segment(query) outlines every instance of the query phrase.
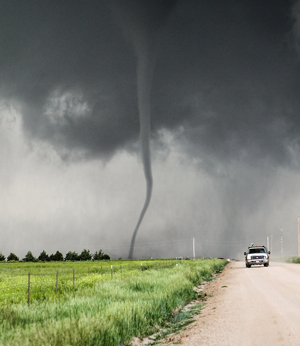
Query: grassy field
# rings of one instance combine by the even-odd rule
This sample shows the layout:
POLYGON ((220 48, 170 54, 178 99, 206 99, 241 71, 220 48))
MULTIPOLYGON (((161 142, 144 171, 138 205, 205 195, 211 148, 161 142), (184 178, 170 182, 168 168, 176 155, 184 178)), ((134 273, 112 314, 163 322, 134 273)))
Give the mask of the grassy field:
POLYGON ((83 287, 93 287, 96 282, 104 281, 113 278, 133 276, 138 272, 153 269, 158 270, 173 266, 181 261, 171 260, 140 260, 136 261, 122 260, 115 261, 59 262, 37 263, 24 263, 18 262, 12 263, 4 262, 0 262, 0 302, 4 300, 13 303, 27 302, 29 297, 30 301, 48 299, 54 295, 60 295, 75 291, 83 287), (28 290, 30 294, 28 297, 28 290), (28 284, 30 279, 30 285, 28 284))
MULTIPOLYGON (((169 260, 169 268, 160 262, 152 261, 142 262, 138 260, 139 270, 132 270, 136 262, 130 261, 131 271, 128 267, 129 262, 119 262, 111 261, 102 267, 110 270, 111 264, 118 269, 112 279, 110 274, 102 275, 96 270, 92 271, 94 263, 90 263, 90 274, 81 277, 74 289, 72 285, 66 289, 60 289, 59 295, 52 289, 50 294, 41 294, 33 299, 29 305, 24 301, 17 302, 13 299, 6 299, 1 302, 0 317, 0 345, 92 345, 127 345, 133 336, 141 336, 151 334, 172 317, 172 311, 176 308, 184 306, 187 302, 195 298, 193 287, 203 280, 209 280, 214 272, 221 271, 227 262, 223 260, 214 259, 204 260, 184 261, 177 265, 169 260)), ((20 263, 1 266, 1 282, 20 273, 20 278, 29 271, 45 277, 49 273, 55 274, 58 267, 52 264, 27 264, 20 263)), ((85 263, 67 263, 59 267, 60 271, 76 268, 87 271, 85 263)))

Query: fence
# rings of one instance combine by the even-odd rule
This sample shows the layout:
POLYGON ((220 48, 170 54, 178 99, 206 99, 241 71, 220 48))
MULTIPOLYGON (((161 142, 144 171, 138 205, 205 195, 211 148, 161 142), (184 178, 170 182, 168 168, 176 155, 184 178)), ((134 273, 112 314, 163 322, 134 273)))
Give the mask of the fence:
POLYGON ((130 275, 134 275, 138 272, 142 272, 148 270, 161 270, 175 265, 178 261, 176 260, 165 260, 152 262, 132 263, 124 265, 117 265, 81 268, 71 268, 42 273, 36 273, 28 272, 28 274, 0 276, 0 302, 18 303, 27 301, 29 305, 34 300, 44 300, 67 292, 71 292, 75 293, 78 288, 83 287, 92 287, 99 282, 110 279, 123 278, 130 275))

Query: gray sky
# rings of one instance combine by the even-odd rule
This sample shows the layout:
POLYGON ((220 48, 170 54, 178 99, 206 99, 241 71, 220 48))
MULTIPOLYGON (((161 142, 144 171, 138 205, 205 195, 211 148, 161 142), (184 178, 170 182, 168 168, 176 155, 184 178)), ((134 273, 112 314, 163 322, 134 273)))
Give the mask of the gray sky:
MULTIPOLYGON (((299 147, 300 143, 300 2, 279 0, 145 1, 130 0, 134 17, 129 32, 138 35, 136 23, 142 23, 146 31, 147 43, 156 56, 151 95, 151 143, 153 178, 154 183, 151 203, 138 233, 135 257, 191 256, 192 237, 196 236, 197 256, 236 257, 245 250, 249 242, 266 242, 266 236, 273 234, 273 253, 280 252, 280 227, 284 229, 284 250, 286 254, 297 254, 297 218, 300 213, 299 147)), ((12 251, 23 257, 29 249, 37 256, 44 248, 47 252, 89 249, 93 251, 103 249, 115 257, 127 257, 132 233, 144 202, 146 189, 139 149, 139 124, 136 76, 137 59, 136 48, 124 30, 122 11, 114 15, 114 1, 43 1, 1 0, 0 29, 0 211, 1 250, 6 256, 12 251)))

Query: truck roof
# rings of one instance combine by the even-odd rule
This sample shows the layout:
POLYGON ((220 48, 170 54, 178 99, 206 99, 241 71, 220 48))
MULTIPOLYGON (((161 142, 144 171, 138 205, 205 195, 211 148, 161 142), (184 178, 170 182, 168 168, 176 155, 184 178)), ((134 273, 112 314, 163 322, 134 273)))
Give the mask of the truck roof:
POLYGON ((251 244, 247 247, 249 248, 258 247, 263 248, 261 247, 266 248, 264 245, 257 245, 251 244))

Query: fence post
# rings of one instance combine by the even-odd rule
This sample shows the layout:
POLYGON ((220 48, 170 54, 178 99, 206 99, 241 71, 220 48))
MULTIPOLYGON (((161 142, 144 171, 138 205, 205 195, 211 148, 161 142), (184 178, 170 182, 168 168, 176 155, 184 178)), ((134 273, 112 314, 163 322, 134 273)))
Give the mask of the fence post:
POLYGON ((73 267, 73 288, 75 288, 75 270, 73 267))
POLYGON ((45 274, 41 274, 40 278, 41 292, 42 294, 43 290, 43 275, 45 274))
POLYGON ((113 278, 113 265, 111 265, 111 278, 113 278))
POLYGON ((28 274, 28 306, 30 303, 30 271, 28 274))
POLYGON ((142 270, 142 262, 141 264, 141 272, 142 270))
POLYGON ((56 283, 55 296, 57 294, 58 284, 58 279, 59 273, 57 270, 56 277, 56 283))

